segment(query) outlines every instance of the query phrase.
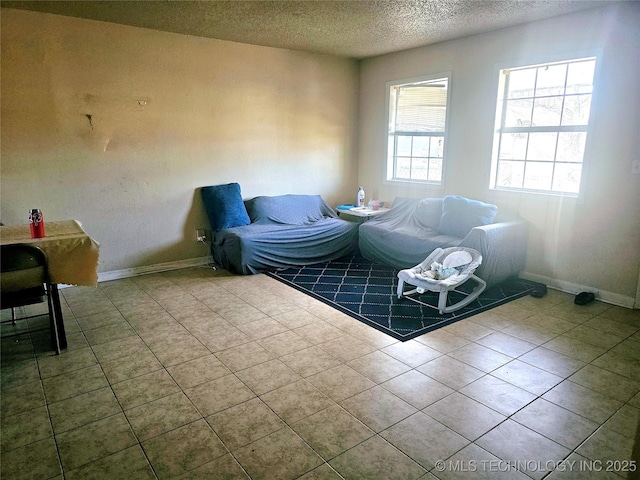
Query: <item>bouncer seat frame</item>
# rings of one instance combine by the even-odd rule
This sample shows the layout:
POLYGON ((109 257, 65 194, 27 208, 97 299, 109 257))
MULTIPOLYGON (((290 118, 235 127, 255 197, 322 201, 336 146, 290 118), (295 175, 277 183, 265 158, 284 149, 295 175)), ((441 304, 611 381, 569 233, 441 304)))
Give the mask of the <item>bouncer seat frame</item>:
POLYGON ((456 311, 474 301, 486 289, 486 282, 478 277, 474 273, 482 261, 482 255, 474 249, 463 247, 436 248, 424 261, 412 268, 399 271, 397 275, 398 279, 397 295, 398 299, 405 298, 419 304, 438 310, 440 315, 456 311), (429 271, 434 262, 442 263, 452 253, 463 251, 468 252, 471 256, 471 262, 463 266, 458 273, 440 280, 427 277, 423 273, 429 271), (418 297, 426 291, 439 292, 438 307, 422 301, 418 297), (449 291, 454 291, 465 296, 461 301, 447 306, 449 291), (473 280, 477 284, 470 293, 455 289, 469 280, 473 280), (415 287, 406 291, 404 289, 405 283, 415 287))

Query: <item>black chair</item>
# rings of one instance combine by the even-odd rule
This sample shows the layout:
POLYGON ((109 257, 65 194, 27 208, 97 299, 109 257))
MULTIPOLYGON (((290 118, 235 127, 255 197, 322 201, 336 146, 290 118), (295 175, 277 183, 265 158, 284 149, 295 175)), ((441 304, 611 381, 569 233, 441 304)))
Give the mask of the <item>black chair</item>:
MULTIPOLYGON (((12 320, 6 320, 1 323, 12 323, 34 317, 39 315, 28 316, 17 319, 15 313, 15 308, 47 301, 49 320, 53 348, 58 355, 60 351, 60 339, 54 312, 54 300, 52 296, 53 289, 49 275, 47 257, 44 251, 38 247, 26 244, 0 245, 0 309, 12 309, 12 320)), ((21 333, 2 334, 2 338, 20 335, 21 333)))

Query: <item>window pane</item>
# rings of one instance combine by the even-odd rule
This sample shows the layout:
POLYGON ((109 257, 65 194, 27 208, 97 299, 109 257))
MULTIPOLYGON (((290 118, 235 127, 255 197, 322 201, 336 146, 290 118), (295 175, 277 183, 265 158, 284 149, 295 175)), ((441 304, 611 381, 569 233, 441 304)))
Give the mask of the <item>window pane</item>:
POLYGON ((591 103, 591 94, 587 95, 577 95, 567 96, 565 99, 565 104, 562 119, 562 126, 577 125, 587 125, 589 120, 591 103))
POLYGON ((432 158, 429 163, 428 180, 433 181, 442 181, 443 160, 440 158, 432 158))
POLYGON ((508 133, 501 135, 501 140, 499 156, 500 159, 508 159, 525 160, 526 156, 528 133, 508 133))
POLYGON ((415 157, 429 157, 429 137, 421 136, 417 136, 413 138, 413 151, 412 155, 415 157))
POLYGON ((411 159, 404 157, 397 157, 395 176, 397 178, 406 179, 410 179, 411 168, 411 159))
POLYGON ((430 145, 429 156, 434 157, 443 157, 443 153, 444 137, 436 136, 438 137, 430 137, 430 145))
POLYGON ((509 73, 509 85, 508 98, 513 98, 532 97, 534 92, 536 69, 526 69, 524 70, 517 70, 509 73))
POLYGON ((397 136, 397 150, 396 154, 399 156, 411 156, 412 152, 412 136, 397 136))
POLYGON ((563 162, 582 162, 583 158, 586 141, 586 132, 565 132, 559 133, 558 140, 558 145, 556 157, 556 161, 563 162))
POLYGON ((560 125, 560 120, 562 111, 563 99, 565 97, 559 96, 555 96, 553 97, 547 97, 534 100, 534 106, 532 124, 534 126, 556 126, 560 125))
POLYGON ((531 98, 526 100, 511 100, 507 101, 506 114, 504 124, 505 127, 512 127, 531 126, 531 117, 533 105, 533 101, 531 98))
POLYGON ((526 167, 524 181, 524 188, 538 190, 549 190, 552 184, 553 170, 553 163, 545 162, 527 162, 526 167))
POLYGON ((553 182, 552 190, 578 194, 581 180, 581 164, 576 163, 568 164, 556 164, 553 182))
POLYGON ((524 173, 524 162, 500 161, 498 165, 498 175, 497 182, 498 186, 510 188, 522 188, 524 173))
POLYGON ((414 158, 412 163, 412 167, 411 178, 418 180, 428 180, 428 160, 420 158, 414 158))
POLYGON ((567 88, 567 94, 576 93, 592 93, 592 88, 595 66, 595 59, 583 62, 578 62, 570 64, 568 69, 567 88))
POLYGON ((565 63, 560 65, 552 65, 540 67, 537 69, 538 71, 535 97, 555 95, 564 95, 567 66, 565 63))
POLYGON ((547 133, 548 132, 541 133, 538 132, 529 134, 529 141, 527 153, 527 160, 542 161, 553 161, 555 156, 557 133, 553 132, 547 133))

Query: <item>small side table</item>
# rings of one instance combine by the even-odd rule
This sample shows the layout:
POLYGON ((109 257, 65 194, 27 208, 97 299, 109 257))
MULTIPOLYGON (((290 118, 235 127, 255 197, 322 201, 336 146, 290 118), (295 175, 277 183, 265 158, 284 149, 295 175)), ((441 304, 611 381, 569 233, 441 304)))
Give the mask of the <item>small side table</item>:
POLYGON ((347 210, 337 210, 337 215, 345 220, 360 223, 366 222, 369 218, 382 214, 390 210, 390 208, 379 208, 377 211, 367 207, 357 207, 347 210))

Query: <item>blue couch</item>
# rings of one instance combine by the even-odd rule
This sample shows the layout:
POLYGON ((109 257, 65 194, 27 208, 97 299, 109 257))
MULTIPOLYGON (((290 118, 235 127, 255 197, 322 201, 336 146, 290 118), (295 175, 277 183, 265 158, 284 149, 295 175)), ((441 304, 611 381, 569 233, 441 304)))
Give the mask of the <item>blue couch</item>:
POLYGON ((473 248, 482 254, 482 263, 474 273, 490 286, 494 285, 512 276, 516 276, 524 269, 527 249, 527 223, 521 219, 497 214, 497 206, 456 196, 447 196, 443 198, 414 199, 410 198, 396 198, 390 211, 381 214, 362 224, 359 229, 359 246, 361 254, 367 259, 399 269, 408 269, 420 263, 437 248, 458 247, 473 248))
POLYGON ((245 201, 241 200, 239 186, 230 183, 226 186, 203 187, 202 196, 212 228, 213 235, 211 249, 214 260, 220 266, 232 272, 242 274, 254 274, 273 269, 312 264, 335 259, 353 252, 357 247, 358 225, 338 218, 336 214, 319 195, 296 195, 260 196, 245 201), (220 187, 228 189, 233 186, 234 193, 219 198, 220 187), (220 217, 224 210, 225 218, 220 217))

